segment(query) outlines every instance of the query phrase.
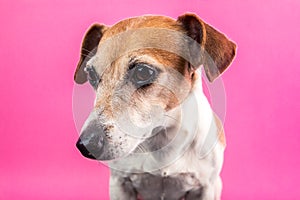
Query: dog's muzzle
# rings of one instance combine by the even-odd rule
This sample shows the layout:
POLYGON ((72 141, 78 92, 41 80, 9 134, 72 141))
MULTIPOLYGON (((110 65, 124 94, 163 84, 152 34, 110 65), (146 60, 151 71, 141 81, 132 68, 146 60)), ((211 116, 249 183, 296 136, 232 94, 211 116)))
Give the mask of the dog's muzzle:
POLYGON ((82 154, 84 156, 91 159, 98 159, 102 153, 104 144, 104 131, 102 127, 101 126, 89 125, 81 134, 81 135, 76 144, 76 146, 82 154))

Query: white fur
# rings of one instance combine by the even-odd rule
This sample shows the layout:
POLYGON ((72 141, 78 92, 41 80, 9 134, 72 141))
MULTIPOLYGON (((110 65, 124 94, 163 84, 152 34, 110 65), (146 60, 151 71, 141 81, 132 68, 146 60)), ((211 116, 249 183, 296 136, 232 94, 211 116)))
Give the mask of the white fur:
MULTIPOLYGON (((182 106, 166 114, 174 118, 178 118, 178 109, 183 109, 190 114, 185 115, 181 122, 181 133, 167 133, 170 134, 182 134, 180 141, 183 143, 177 144, 176 151, 172 151, 172 156, 178 154, 178 158, 169 164, 151 172, 146 170, 151 168, 155 160, 152 153, 147 154, 147 160, 136 156, 128 157, 124 160, 115 161, 111 166, 116 167, 123 165, 130 166, 132 169, 149 172, 152 174, 162 176, 172 176, 176 177, 179 173, 195 173, 194 186, 198 184, 195 180, 199 180, 203 189, 202 200, 219 200, 222 187, 222 183, 219 175, 223 162, 223 155, 224 147, 218 141, 218 137, 217 128, 214 119, 212 110, 202 90, 201 79, 199 79, 187 99, 183 102, 182 106), (205 142, 209 136, 215 143, 207 149, 205 142), (194 115, 195 105, 192 99, 196 99, 198 108, 197 116, 194 115), (185 145, 191 145, 191 142, 194 142, 194 148, 184 148, 185 145), (193 119, 198 119, 196 123, 196 130, 193 126, 193 119), (195 135, 192 133, 196 131, 195 135)), ((111 188, 110 193, 113 200, 123 199, 121 198, 131 199, 132 197, 124 192, 118 177, 130 177, 131 172, 129 171, 126 173, 113 172, 110 181, 111 188)), ((194 188, 192 186, 187 185, 186 191, 194 188)), ((168 123, 175 123, 171 119, 168 123)), ((139 177, 134 177, 131 179, 135 179, 139 177)))

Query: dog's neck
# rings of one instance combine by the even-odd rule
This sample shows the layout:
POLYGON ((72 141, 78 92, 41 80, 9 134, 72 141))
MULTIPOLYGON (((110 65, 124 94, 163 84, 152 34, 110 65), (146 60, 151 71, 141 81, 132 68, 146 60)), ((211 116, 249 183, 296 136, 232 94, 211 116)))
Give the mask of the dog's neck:
POLYGON ((198 158, 204 157, 217 140, 217 131, 211 107, 204 93, 203 94, 201 75, 201 69, 196 71, 197 77, 189 94, 185 100, 181 103, 182 104, 166 113, 165 130, 148 139, 141 145, 151 152, 155 152, 150 154, 160 163, 162 163, 166 160, 171 159, 175 160, 180 158, 184 152, 193 151, 188 153, 196 154, 198 158), (152 145, 147 145, 147 143, 151 144, 155 143, 157 145, 154 150, 152 145), (160 149, 166 149, 161 151, 160 149), (173 157, 175 158, 168 158, 173 157))
POLYGON ((216 142, 217 134, 217 130, 215 124, 213 112, 209 103, 203 91, 201 75, 201 69, 198 69, 196 72, 197 77, 190 92, 188 96, 182 103, 179 107, 169 112, 168 115, 172 116, 172 117, 178 119, 176 120, 181 122, 175 125, 180 127, 171 129, 175 131, 167 133, 171 135, 169 136, 175 138, 174 134, 179 135, 182 137, 181 143, 177 145, 178 152, 183 151, 180 147, 185 148, 186 145, 193 145, 196 147, 195 150, 199 150, 199 152, 195 152, 201 157, 205 156, 205 154, 213 144, 212 143, 216 142))

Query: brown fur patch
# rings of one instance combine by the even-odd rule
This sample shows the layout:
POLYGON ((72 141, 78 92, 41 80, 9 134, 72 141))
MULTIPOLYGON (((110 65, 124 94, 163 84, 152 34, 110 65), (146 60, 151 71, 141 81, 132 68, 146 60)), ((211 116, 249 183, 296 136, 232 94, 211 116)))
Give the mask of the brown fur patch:
MULTIPOLYGON (((188 94, 191 88, 191 81, 185 66, 186 61, 178 55, 159 49, 154 49, 141 49, 122 56, 113 62, 112 65, 105 70, 99 87, 101 88, 99 95, 102 98, 97 99, 95 107, 97 108, 104 107, 103 114, 112 120, 118 112, 122 110, 121 105, 127 105, 131 102, 134 106, 138 105, 141 106, 139 109, 143 110, 142 107, 143 102, 139 103, 133 103, 136 101, 142 99, 152 105, 159 105, 167 111, 177 106, 188 94), (134 59, 139 62, 145 63, 161 69, 162 73, 168 74, 172 79, 168 82, 161 85, 159 83, 155 83, 143 90, 136 90, 131 96, 132 100, 126 103, 121 98, 123 97, 114 96, 114 90, 117 94, 117 85, 122 83, 127 72, 131 59, 134 59), (120 106, 115 106, 112 104, 113 100, 119 102, 120 106), (181 88, 185 90, 183 94, 178 92, 181 88)), ((127 91, 123 87, 122 92, 133 90, 129 87, 127 91)))
POLYGON ((104 40, 119 33, 133 29, 144 28, 161 28, 173 30, 178 31, 185 32, 182 26, 179 24, 173 19, 168 17, 162 16, 153 16, 149 15, 149 16, 136 17, 123 20, 119 22, 113 26, 107 31, 103 37, 103 41, 104 40))
POLYGON ((76 83, 81 84, 85 83, 87 80, 87 76, 84 70, 89 59, 96 54, 97 47, 102 36, 103 36, 103 32, 107 29, 104 25, 97 24, 93 24, 86 33, 82 42, 81 48, 80 59, 77 66, 74 76, 74 79, 76 83))
MULTIPOLYGON (((236 45, 231 41, 222 33, 218 31, 208 24, 201 20, 198 16, 194 14, 189 13, 183 15, 178 18, 178 20, 183 26, 186 30, 188 35, 201 44, 201 46, 204 51, 201 56, 202 57, 200 61, 204 66, 205 71, 208 79, 211 83, 213 81, 224 72, 231 63, 236 53, 236 45)), ((195 57, 198 57, 197 52, 195 52, 195 57)), ((198 67, 197 65, 193 67, 198 67)))

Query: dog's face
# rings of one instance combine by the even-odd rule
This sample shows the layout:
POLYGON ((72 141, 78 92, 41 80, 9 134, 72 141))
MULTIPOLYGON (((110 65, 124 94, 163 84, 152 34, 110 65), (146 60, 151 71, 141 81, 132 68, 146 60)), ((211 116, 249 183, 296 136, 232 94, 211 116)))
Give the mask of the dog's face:
POLYGON ((89 29, 83 41, 80 61, 75 72, 75 81, 81 84, 88 81, 96 91, 96 98, 93 110, 83 126, 80 138, 77 143, 78 148, 85 157, 101 160, 110 160, 124 156, 133 151, 137 146, 148 138, 159 133, 162 127, 167 128, 172 126, 176 121, 170 122, 168 113, 178 106, 189 94, 197 77, 194 72, 200 65, 204 65, 208 79, 212 81, 224 71, 232 60, 235 54, 235 45, 224 36, 202 21, 195 15, 188 14, 179 17, 177 21, 166 17, 158 16, 146 16, 133 18, 122 21, 111 27, 96 24, 89 29))

